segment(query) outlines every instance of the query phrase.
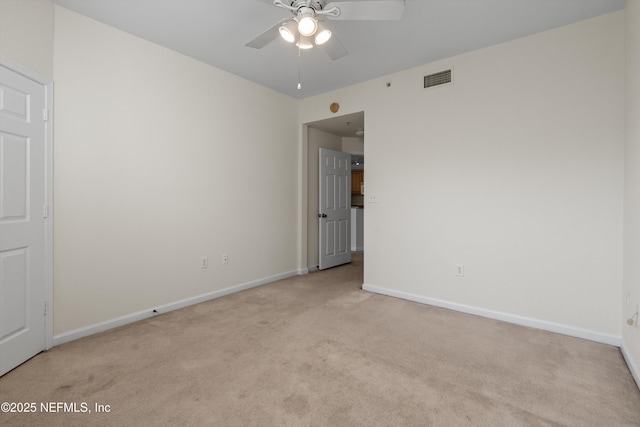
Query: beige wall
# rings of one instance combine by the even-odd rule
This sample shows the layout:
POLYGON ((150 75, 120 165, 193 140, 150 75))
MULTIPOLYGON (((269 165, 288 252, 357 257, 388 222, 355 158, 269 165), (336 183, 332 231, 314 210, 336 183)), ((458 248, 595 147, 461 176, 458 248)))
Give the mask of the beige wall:
POLYGON ((37 73, 48 80, 53 78, 53 44, 54 22, 54 6, 50 0, 0 0, 0 55, 37 73))
MULTIPOLYGON (((622 305, 623 317, 625 321, 632 316, 640 303, 640 235, 640 119, 640 52, 640 0, 627 0, 625 12, 627 81, 626 95, 626 141, 625 164, 625 239, 624 288, 622 305)), ((622 331, 623 343, 623 349, 640 388, 640 327, 638 323, 639 319, 635 317, 636 322, 632 327, 624 322, 622 331)))
POLYGON ((297 138, 298 101, 174 52, 145 41, 62 8, 56 7, 54 76, 56 87, 55 105, 54 230, 54 334, 59 334, 74 330, 232 286, 290 272, 297 272, 297 138), (200 269, 201 256, 209 256, 209 269, 200 269), (229 265, 221 265, 222 253, 229 254, 229 265))
POLYGON ((301 101, 300 123, 328 118, 327 105, 338 101, 345 113, 365 111, 367 140, 365 146, 367 195, 376 194, 378 203, 365 203, 365 284, 419 298, 510 315, 512 319, 525 318, 589 333, 613 342, 621 336, 623 156, 624 126, 624 13, 617 12, 462 55, 301 101), (454 69, 454 84, 427 90, 421 89, 422 76, 450 67, 454 69), (465 264, 465 277, 455 277, 457 263, 465 264))
POLYGON ((355 153, 362 154, 364 151, 364 137, 342 137, 342 151, 351 153, 355 153))

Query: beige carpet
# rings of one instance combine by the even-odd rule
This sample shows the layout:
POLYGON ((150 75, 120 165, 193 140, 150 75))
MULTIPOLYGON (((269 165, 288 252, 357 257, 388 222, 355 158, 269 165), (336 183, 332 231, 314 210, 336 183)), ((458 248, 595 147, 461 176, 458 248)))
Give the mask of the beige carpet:
POLYGON ((0 414, 0 425, 50 426, 57 425, 172 426, 187 425, 250 426, 458 426, 506 426, 535 425, 605 426, 640 425, 640 396, 618 348, 382 296, 362 291, 362 259, 359 255, 352 264, 323 272, 292 278, 170 313, 57 347, 36 357, 0 378, 0 402, 36 402, 40 411, 34 414, 0 414), (40 402, 74 402, 81 411, 85 402, 91 413, 41 413, 40 402), (95 404, 110 405, 109 413, 95 413, 95 404))

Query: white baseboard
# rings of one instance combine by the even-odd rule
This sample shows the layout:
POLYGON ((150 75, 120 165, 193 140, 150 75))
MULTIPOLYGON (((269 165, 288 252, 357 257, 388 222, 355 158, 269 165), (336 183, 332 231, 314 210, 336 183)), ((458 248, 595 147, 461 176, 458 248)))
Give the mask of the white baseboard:
POLYGON ((91 335, 158 315, 214 299, 245 290, 301 274, 301 270, 295 270, 248 282, 189 298, 140 311, 81 328, 59 334, 53 337, 53 345, 55 346, 91 335))
POLYGON ((492 319, 557 333, 615 346, 620 347, 621 341, 621 336, 610 335, 575 327, 537 319, 520 316, 466 305, 422 296, 384 288, 367 284, 363 284, 362 289, 368 291, 425 304, 436 306, 492 319))
POLYGON ((624 339, 622 339, 620 348, 625 361, 635 381, 638 388, 640 389, 640 370, 638 366, 634 362, 628 350, 624 339))

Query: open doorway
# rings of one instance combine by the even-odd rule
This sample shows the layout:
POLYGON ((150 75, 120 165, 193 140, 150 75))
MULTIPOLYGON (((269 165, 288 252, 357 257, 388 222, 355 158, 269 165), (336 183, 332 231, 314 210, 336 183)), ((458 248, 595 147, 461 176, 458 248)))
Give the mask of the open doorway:
POLYGON ((362 194, 364 171, 364 111, 305 124, 306 131, 307 153, 307 183, 306 187, 307 195, 307 265, 310 272, 318 269, 319 259, 319 179, 319 148, 325 148, 351 154, 351 167, 358 174, 357 189, 352 177, 351 197, 352 205, 352 221, 360 219, 360 223, 352 227, 352 237, 357 239, 352 242, 351 248, 362 251, 364 246, 363 223, 364 219, 363 210, 364 206, 362 194), (357 230, 360 230, 360 240, 358 241, 357 230), (353 236, 353 231, 357 234, 353 236))

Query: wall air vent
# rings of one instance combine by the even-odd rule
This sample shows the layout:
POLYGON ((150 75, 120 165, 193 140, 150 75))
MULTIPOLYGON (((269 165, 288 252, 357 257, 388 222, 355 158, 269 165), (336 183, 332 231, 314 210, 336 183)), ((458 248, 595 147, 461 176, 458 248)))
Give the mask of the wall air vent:
POLYGON ((452 83, 452 69, 443 71, 424 76, 424 89, 429 88, 440 85, 452 83))

